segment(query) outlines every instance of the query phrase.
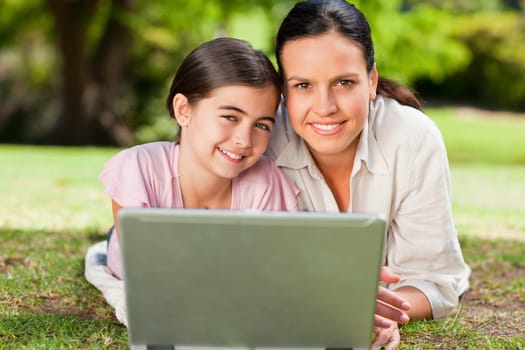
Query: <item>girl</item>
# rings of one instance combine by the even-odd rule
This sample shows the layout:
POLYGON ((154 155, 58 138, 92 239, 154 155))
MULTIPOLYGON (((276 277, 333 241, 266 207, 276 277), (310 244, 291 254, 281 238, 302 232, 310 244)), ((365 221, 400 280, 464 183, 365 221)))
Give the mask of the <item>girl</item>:
POLYGON ((156 142, 138 146, 122 151, 107 163, 99 178, 112 200, 112 204, 116 234, 110 234, 108 249, 107 264, 112 273, 119 279, 123 279, 119 240, 119 229, 116 217, 118 210, 123 207, 202 208, 232 209, 297 210, 296 189, 272 162, 262 155, 267 146, 280 96, 279 77, 268 58, 245 42, 230 38, 219 38, 201 45, 187 56, 180 66, 172 82, 167 101, 167 106, 171 117, 175 118, 180 129, 176 142, 156 142))
MULTIPOLYGON (((385 240, 384 264, 401 279, 389 285, 394 294, 409 302, 408 315, 413 319, 443 319, 458 303, 458 299, 468 288, 469 267, 464 263, 452 217, 449 166, 441 134, 435 124, 419 110, 420 104, 410 90, 396 83, 379 77, 375 62, 370 27, 362 13, 344 0, 313 0, 298 2, 284 19, 277 34, 276 55, 282 80, 286 108, 278 116, 268 153, 301 190, 298 198, 300 210, 331 211, 375 212, 385 214, 388 224, 385 240)), ((388 349, 396 349, 399 343, 398 323, 376 316, 376 326, 391 325, 378 331, 374 346, 389 342, 388 349)), ((384 303, 378 302, 379 314, 384 303)))

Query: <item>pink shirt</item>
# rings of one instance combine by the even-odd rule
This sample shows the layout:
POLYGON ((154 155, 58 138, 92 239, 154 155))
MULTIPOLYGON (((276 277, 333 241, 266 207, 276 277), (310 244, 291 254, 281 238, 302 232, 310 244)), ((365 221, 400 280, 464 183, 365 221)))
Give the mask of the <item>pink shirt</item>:
MULTIPOLYGON (((178 171, 179 148, 178 144, 171 142, 154 142, 137 146, 121 151, 106 163, 98 179, 104 184, 106 193, 115 201, 123 207, 183 208, 178 171)), ((296 211, 298 191, 287 177, 267 158, 263 156, 253 166, 242 173, 232 181, 232 200, 231 209, 256 209, 278 211, 296 211)), ((117 234, 112 234, 108 249, 108 266, 115 275, 122 280, 122 267, 120 251, 117 234)))

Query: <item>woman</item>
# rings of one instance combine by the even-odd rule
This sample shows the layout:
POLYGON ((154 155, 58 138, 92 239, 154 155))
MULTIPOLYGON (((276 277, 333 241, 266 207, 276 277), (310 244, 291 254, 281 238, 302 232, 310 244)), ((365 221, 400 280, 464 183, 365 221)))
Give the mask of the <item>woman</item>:
MULTIPOLYGON (((408 88, 379 77, 375 62, 370 28, 364 15, 352 5, 343 0, 311 1, 298 2, 284 19, 277 34, 276 55, 282 81, 285 106, 277 118, 268 153, 292 180, 299 189, 299 209, 321 211, 379 212, 386 216, 388 226, 385 241, 384 263, 401 280, 388 286, 395 294, 410 303, 408 314, 412 320, 444 318, 457 304, 459 296, 468 288, 469 267, 464 263, 452 217, 450 178, 447 157, 441 134, 435 124, 419 110, 420 104, 408 88)), ((400 340, 396 322, 391 322, 390 328, 378 330, 375 346, 390 341, 389 348, 396 348, 400 340)))

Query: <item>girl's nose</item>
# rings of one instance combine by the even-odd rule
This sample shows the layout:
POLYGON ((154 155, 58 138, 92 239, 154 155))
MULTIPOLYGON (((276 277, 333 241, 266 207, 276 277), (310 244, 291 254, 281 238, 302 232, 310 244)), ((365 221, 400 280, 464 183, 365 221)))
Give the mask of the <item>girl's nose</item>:
POLYGON ((235 134, 234 135, 233 140, 236 146, 242 148, 246 148, 251 147, 251 139, 250 130, 244 130, 244 128, 239 128, 235 134))

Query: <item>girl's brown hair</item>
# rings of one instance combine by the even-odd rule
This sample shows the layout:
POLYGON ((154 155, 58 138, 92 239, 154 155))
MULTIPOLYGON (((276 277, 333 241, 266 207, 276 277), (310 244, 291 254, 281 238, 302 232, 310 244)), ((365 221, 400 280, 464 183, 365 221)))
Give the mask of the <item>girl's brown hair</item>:
MULTIPOLYGON (((194 103, 206 97, 215 89, 228 85, 243 85, 253 87, 259 87, 274 86, 278 95, 280 91, 280 78, 271 61, 260 51, 256 50, 248 43, 242 40, 231 38, 219 38, 203 43, 191 52, 183 61, 179 67, 172 81, 166 101, 167 108, 171 117, 175 118, 172 101, 177 93, 184 94, 190 103, 194 103)), ((178 141, 179 134, 175 137, 178 141)))

